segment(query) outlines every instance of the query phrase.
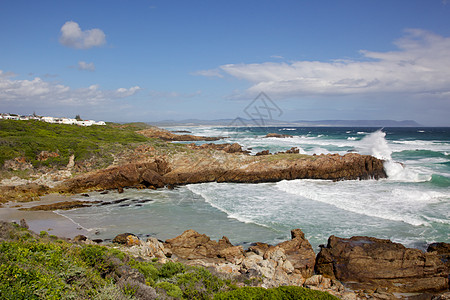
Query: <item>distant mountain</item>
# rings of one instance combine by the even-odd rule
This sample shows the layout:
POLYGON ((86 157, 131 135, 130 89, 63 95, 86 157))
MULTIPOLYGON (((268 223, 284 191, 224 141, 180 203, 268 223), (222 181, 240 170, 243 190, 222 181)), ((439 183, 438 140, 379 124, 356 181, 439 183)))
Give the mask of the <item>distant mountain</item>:
POLYGON ((421 127, 422 125, 412 120, 397 121, 393 120, 322 120, 320 121, 299 121, 293 122, 299 124, 307 124, 311 126, 324 126, 353 127, 421 127))
POLYGON ((310 127, 322 126, 339 127, 421 127, 424 126, 412 120, 397 121, 393 120, 328 120, 308 121, 304 120, 294 121, 266 120, 252 120, 239 118, 237 119, 226 119, 210 120, 188 119, 179 121, 173 120, 167 120, 155 122, 148 122, 148 124, 159 126, 230 126, 241 127, 250 126, 248 127, 257 126, 287 126, 310 127))

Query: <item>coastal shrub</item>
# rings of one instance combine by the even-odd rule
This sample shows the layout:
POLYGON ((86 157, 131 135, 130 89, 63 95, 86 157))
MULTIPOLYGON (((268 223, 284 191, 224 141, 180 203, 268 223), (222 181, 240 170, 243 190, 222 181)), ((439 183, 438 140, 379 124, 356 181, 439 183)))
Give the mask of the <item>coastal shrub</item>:
POLYGON ((159 272, 157 268, 155 267, 153 263, 147 262, 138 262, 134 260, 130 262, 130 266, 137 269, 138 270, 144 275, 147 285, 153 286, 155 282, 159 279, 159 272))
POLYGON ((309 299, 332 300, 338 300, 338 298, 329 294, 329 293, 318 291, 296 286, 281 286, 277 288, 266 289, 259 287, 244 287, 240 288, 230 291, 217 293, 214 297, 214 300, 230 300, 234 299, 245 300, 279 300, 277 299, 286 300, 309 299))
POLYGON ((192 267, 190 270, 184 273, 177 275, 174 282, 180 287, 183 292, 183 297, 187 299, 211 299, 214 295, 216 293, 223 290, 227 290, 228 288, 227 284, 216 276, 214 276, 207 270, 203 268, 199 267, 192 267))
POLYGON ((160 282, 155 285, 156 289, 157 288, 163 289, 169 297, 180 298, 183 296, 183 292, 182 291, 178 286, 168 282, 160 282))
POLYGON ((114 267, 112 263, 108 258, 107 254, 108 248, 96 245, 86 245, 85 247, 81 248, 80 252, 80 256, 83 261, 88 265, 86 266, 92 267, 98 271, 100 275, 104 276, 112 271, 114 267))
POLYGON ((181 273, 185 271, 185 267, 183 264, 176 262, 172 262, 170 261, 161 266, 158 273, 159 277, 164 278, 170 278, 179 273, 181 273))

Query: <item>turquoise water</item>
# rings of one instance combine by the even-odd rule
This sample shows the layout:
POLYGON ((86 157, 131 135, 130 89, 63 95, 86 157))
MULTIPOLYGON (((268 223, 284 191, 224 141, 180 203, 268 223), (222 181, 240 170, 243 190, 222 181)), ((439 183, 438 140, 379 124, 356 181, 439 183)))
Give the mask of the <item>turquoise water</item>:
POLYGON ((305 154, 336 153, 344 154, 350 151, 373 155, 386 160, 385 168, 389 178, 381 180, 347 181, 336 182, 320 180, 298 180, 255 184, 208 183, 184 186, 171 190, 127 190, 124 194, 110 193, 106 195, 91 193, 90 200, 99 199, 106 201, 128 198, 119 204, 78 209, 61 213, 89 230, 93 238, 111 239, 118 233, 129 231, 142 236, 154 236, 161 239, 171 238, 191 228, 217 239, 225 235, 235 244, 248 245, 253 242, 277 243, 289 238, 291 228, 301 228, 314 247, 326 243, 330 235, 345 237, 364 235, 390 239, 410 247, 425 248, 427 244, 438 241, 450 243, 450 128, 351 128, 302 128, 276 127, 270 128, 178 127, 177 130, 189 130, 195 134, 211 136, 227 136, 224 142, 238 142, 253 153, 266 149, 275 152, 297 147, 305 154), (293 138, 263 138, 269 132, 288 134, 293 138), (144 203, 135 200, 152 200, 144 203))

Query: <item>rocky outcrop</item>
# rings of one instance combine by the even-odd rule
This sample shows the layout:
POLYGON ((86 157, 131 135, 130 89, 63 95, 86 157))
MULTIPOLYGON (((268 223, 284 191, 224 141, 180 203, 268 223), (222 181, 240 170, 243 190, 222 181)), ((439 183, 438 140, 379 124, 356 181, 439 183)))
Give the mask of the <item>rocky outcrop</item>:
POLYGON ((212 137, 196 136, 187 134, 179 135, 163 129, 155 127, 151 127, 153 128, 146 129, 139 131, 138 132, 138 133, 150 138, 158 138, 167 141, 214 141, 222 139, 221 137, 212 137))
POLYGON ((304 234, 299 228, 291 232, 292 238, 291 240, 272 246, 262 243, 255 244, 246 251, 240 246, 233 246, 225 236, 218 241, 214 241, 204 234, 200 234, 193 230, 187 230, 181 235, 175 238, 167 240, 164 246, 169 249, 177 257, 184 260, 193 261, 197 264, 217 267, 219 271, 245 275, 251 278, 258 277, 263 279, 265 287, 270 287, 287 284, 290 285, 300 285, 304 283, 305 279, 311 276, 314 269, 315 255, 309 242, 304 238, 304 234))
POLYGON ((233 246, 225 236, 217 242, 212 240, 204 234, 200 234, 193 230, 188 230, 179 236, 172 239, 166 240, 165 247, 171 249, 172 253, 182 259, 192 260, 195 259, 214 259, 225 262, 226 253, 221 253, 221 251, 233 246))
POLYGON ((14 200, 15 201, 23 202, 34 201, 39 200, 41 196, 45 195, 49 190, 48 186, 43 185, 34 183, 25 183, 27 184, 14 185, 0 186, 0 203, 14 200))
POLYGON ((144 162, 131 163, 115 166, 81 175, 66 181, 58 187, 58 190, 73 193, 80 193, 89 190, 103 190, 130 187, 138 185, 149 187, 165 187, 165 182, 162 176, 170 170, 167 163, 164 159, 157 158, 152 160, 144 162))
POLYGON ((449 273, 444 263, 436 252, 425 253, 417 249, 407 248, 400 244, 385 240, 368 237, 354 237, 347 239, 331 236, 326 247, 322 248, 316 259, 316 271, 324 276, 341 281, 357 289, 374 290, 378 288, 385 288, 387 292, 400 292, 404 293, 425 292, 436 292, 448 290, 449 273))
POLYGON ((382 161, 371 156, 352 153, 344 155, 326 155, 312 156, 296 154, 281 154, 266 156, 252 156, 241 154, 231 154, 220 151, 210 151, 202 149, 190 155, 183 153, 179 153, 170 158, 157 157, 143 162, 133 162, 81 175, 66 181, 59 187, 59 191, 78 193, 88 190, 103 190, 137 186, 155 188, 195 183, 214 182, 230 182, 249 183, 272 182, 296 179, 328 179, 332 180, 382 178, 386 177, 382 161))
POLYGON ((243 150, 241 145, 237 143, 230 144, 230 143, 217 144, 211 143, 199 145, 193 143, 188 145, 189 148, 197 150, 200 149, 210 149, 219 150, 223 151, 227 153, 243 153, 247 154, 251 152, 249 151, 243 150))
POLYGON ((64 210, 68 210, 76 208, 88 207, 92 205, 93 204, 97 204, 101 202, 102 201, 81 201, 78 200, 74 201, 68 201, 60 202, 44 205, 39 205, 27 208, 21 208, 18 210, 33 211, 45 211, 64 210))
POLYGON ((293 136, 291 135, 285 134, 273 133, 269 133, 264 137, 269 138, 293 138, 293 136))
POLYGON ((241 246, 233 246, 225 236, 218 241, 211 240, 207 235, 199 233, 193 230, 188 230, 178 236, 163 243, 154 238, 150 238, 145 242, 132 245, 127 243, 129 236, 136 237, 129 233, 119 235, 123 245, 128 245, 120 249, 135 257, 158 258, 161 263, 170 260, 177 260, 187 264, 212 268, 221 273, 227 273, 229 277, 237 276, 240 278, 244 278, 255 285, 267 288, 288 285, 303 286, 313 289, 327 291, 342 299, 356 299, 356 295, 344 287, 338 280, 326 278, 320 275, 313 275, 315 255, 309 243, 300 229, 291 230, 292 239, 274 246, 263 243, 256 243, 245 252, 241 246))
POLYGON ((59 157, 59 154, 55 152, 43 151, 42 151, 36 156, 36 160, 41 161, 45 161, 49 159, 50 158, 59 157))

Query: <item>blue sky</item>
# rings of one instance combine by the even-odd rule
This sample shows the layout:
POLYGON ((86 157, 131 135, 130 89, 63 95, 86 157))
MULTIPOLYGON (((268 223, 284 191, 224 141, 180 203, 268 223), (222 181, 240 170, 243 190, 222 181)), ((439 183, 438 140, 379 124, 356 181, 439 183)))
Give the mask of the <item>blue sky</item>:
POLYGON ((376 0, 218 1, 123 0, 97 1, 43 1, 1 0, 0 5, 0 112, 74 117, 78 113, 84 118, 109 121, 147 121, 196 119, 215 119, 245 117, 244 109, 261 91, 266 94, 283 110, 280 120, 369 119, 415 120, 425 125, 450 127, 450 0, 376 0))

